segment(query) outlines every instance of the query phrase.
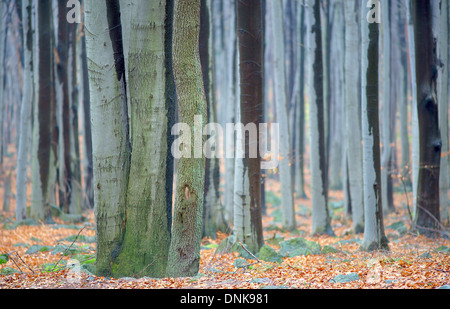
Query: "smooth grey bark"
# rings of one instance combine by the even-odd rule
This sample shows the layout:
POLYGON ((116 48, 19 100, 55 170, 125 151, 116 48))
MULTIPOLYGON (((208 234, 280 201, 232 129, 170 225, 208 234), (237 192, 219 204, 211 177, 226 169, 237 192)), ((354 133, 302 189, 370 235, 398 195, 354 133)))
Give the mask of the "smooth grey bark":
POLYGON ((16 218, 17 222, 23 221, 27 216, 26 212, 27 198, 26 194, 27 184, 27 178, 28 158, 30 151, 29 146, 29 142, 31 123, 32 109, 34 97, 33 76, 33 60, 32 56, 33 50, 32 18, 31 14, 32 6, 32 0, 28 0, 22 2, 22 21, 24 56, 24 81, 22 102, 20 119, 20 131, 18 151, 17 164, 16 202, 16 218))
POLYGON ((362 121, 363 153, 364 202, 364 236, 361 248, 367 251, 381 249, 388 249, 388 242, 384 232, 381 181, 380 158, 379 109, 378 103, 379 97, 379 24, 375 23, 368 23, 366 18, 368 11, 365 5, 365 1, 362 1, 361 18, 361 79, 362 87, 361 91, 362 107, 361 117, 362 121))
POLYGON ((359 15, 359 5, 357 0, 348 1, 344 1, 345 11, 345 97, 346 107, 345 136, 347 140, 347 151, 349 188, 351 205, 353 226, 355 233, 360 233, 364 231, 364 199, 363 184, 361 134, 361 123, 360 102, 359 87, 355 87, 359 84, 360 61, 355 65, 355 59, 359 60, 360 56, 359 15))
POLYGON ((5 91, 4 87, 5 71, 5 56, 7 37, 7 3, 3 1, 0 4, 0 19, 1 17, 0 26, 0 168, 3 164, 3 160, 4 148, 5 148, 3 136, 4 136, 4 124, 5 114, 4 110, 5 100, 5 91))
POLYGON ((306 56, 305 41, 306 34, 305 33, 305 11, 303 1, 300 2, 297 8, 297 27, 296 32, 298 44, 296 44, 297 70, 294 87, 294 91, 296 102, 295 106, 296 108, 296 114, 294 130, 295 130, 295 150, 294 154, 295 166, 295 191, 297 197, 306 198, 304 174, 305 140, 305 79, 305 60, 306 56))
POLYGON ((324 99, 323 84, 322 41, 320 19, 320 0, 309 0, 305 1, 307 13, 307 24, 308 60, 310 64, 308 84, 310 100, 310 158, 311 184, 312 214, 312 234, 334 234, 331 227, 331 219, 329 215, 328 205, 328 187, 325 146, 324 99))
POLYGON ((52 184, 51 166, 54 156, 52 148, 53 128, 53 103, 52 95, 53 71, 52 57, 53 51, 52 47, 51 26, 52 5, 50 0, 38 1, 36 20, 37 18, 37 49, 36 53, 37 75, 38 78, 36 83, 37 89, 36 104, 34 108, 33 134, 32 169, 32 199, 30 215, 34 218, 46 222, 51 222, 50 204, 52 196, 50 188, 52 184))
MULTIPOLYGON (((224 105, 225 123, 236 123, 236 106, 238 99, 236 95, 237 81, 237 46, 236 25, 235 2, 233 1, 229 2, 223 1, 224 8, 224 27, 223 29, 225 38, 224 41, 226 70, 224 84, 225 84, 223 97, 225 98, 224 105)), ((224 192, 225 218, 227 222, 232 222, 234 217, 234 187, 235 159, 226 157, 225 158, 225 185, 224 192)), ((225 150, 234 152, 233 145, 235 145, 235 135, 227 135, 225 138, 225 150)))
POLYGON ((344 3, 343 1, 333 1, 331 9, 331 17, 333 25, 330 30, 330 67, 329 71, 330 77, 330 118, 329 123, 330 127, 329 138, 329 156, 328 160, 329 168, 329 189, 343 189, 346 178, 345 166, 347 147, 345 140, 345 122, 344 77, 345 49, 344 3))
POLYGON ((279 143, 280 147, 280 160, 279 165, 281 188, 281 195, 283 210, 283 227, 290 229, 294 229, 296 224, 295 219, 295 212, 293 199, 292 176, 290 164, 290 140, 289 123, 287 109, 285 59, 285 45, 284 43, 282 15, 283 10, 282 5, 282 0, 274 0, 270 1, 273 20, 272 26, 274 43, 274 83, 276 102, 277 121, 280 126, 280 139, 279 143))
POLYGON ((412 130, 411 138, 412 142, 411 149, 411 165, 412 175, 411 179, 413 195, 413 207, 414 213, 416 213, 417 191, 419 160, 419 139, 417 106, 417 93, 416 70, 415 43, 413 24, 411 9, 411 0, 405 0, 408 40, 408 47, 409 63, 411 95, 412 99, 411 104, 411 132, 412 130))
POLYGON ((438 35, 438 58, 440 62, 437 84, 439 120, 439 124, 442 143, 440 169, 440 176, 439 180, 440 192, 440 215, 442 223, 447 223, 449 220, 448 202, 449 180, 449 146, 448 123, 448 91, 449 67, 448 63, 449 57, 448 48, 449 40, 448 36, 449 20, 449 1, 441 0, 433 3, 436 8, 439 15, 439 26, 435 31, 435 35, 438 35))
POLYGON ((126 96, 124 92, 124 68, 119 67, 120 63, 116 63, 114 42, 110 36, 110 27, 107 14, 107 6, 105 1, 86 1, 85 6, 86 38, 86 45, 88 61, 91 101, 91 107, 94 178, 94 201, 95 207, 97 244, 96 251, 96 274, 110 277, 114 272, 113 265, 119 254, 123 238, 123 232, 126 225, 126 215, 125 211, 130 163, 130 147, 128 139, 128 117, 126 96))
POLYGON ((396 90, 392 88, 391 78, 393 61, 391 54, 396 47, 392 48, 393 43, 391 37, 392 36, 391 29, 392 25, 391 18, 391 1, 382 3, 382 24, 381 22, 382 31, 382 104, 381 108, 382 112, 381 124, 382 134, 382 148, 381 167, 383 206, 385 212, 391 211, 392 207, 392 185, 393 161, 394 147, 392 139, 394 129, 391 125, 391 108, 394 103, 392 100, 393 97, 391 93, 396 90))
MULTIPOLYGON (((213 140, 214 154, 206 158, 204 203, 203 220, 203 236, 214 238, 217 236, 217 231, 226 232, 228 228, 224 218, 220 196, 220 190, 219 186, 220 180, 220 166, 219 157, 221 156, 220 152, 224 150, 220 146, 221 141, 219 139, 218 132, 214 131, 214 135, 213 140)), ((203 79, 205 87, 205 93, 207 100, 207 107, 208 123, 212 124, 217 122, 217 100, 215 94, 216 85, 215 80, 214 33, 213 25, 214 15, 211 0, 202 0, 201 5, 201 19, 199 47, 200 56, 202 64, 203 79)))

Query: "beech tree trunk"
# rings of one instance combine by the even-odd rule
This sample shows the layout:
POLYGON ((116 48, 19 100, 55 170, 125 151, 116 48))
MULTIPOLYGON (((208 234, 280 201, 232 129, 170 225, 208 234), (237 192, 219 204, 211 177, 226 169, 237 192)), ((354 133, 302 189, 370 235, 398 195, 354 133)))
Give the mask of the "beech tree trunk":
POLYGON ((52 151, 53 123, 53 105, 54 103, 52 91, 53 75, 53 63, 52 57, 53 53, 51 32, 51 26, 52 4, 50 0, 44 0, 38 2, 37 13, 37 22, 38 26, 37 43, 37 74, 38 78, 36 103, 34 112, 35 116, 34 121, 32 164, 32 193, 31 216, 32 218, 46 222, 51 222, 50 203, 51 199, 50 184, 51 182, 50 167, 53 156, 52 151))
POLYGON ((200 245, 202 232, 203 195, 205 171, 205 159, 202 148, 206 138, 197 136, 207 120, 207 107, 201 69, 201 64, 199 54, 200 0, 175 0, 174 13, 173 52, 173 67, 178 100, 179 114, 179 122, 187 124, 194 133, 193 154, 191 158, 180 158, 177 167, 177 175, 172 237, 169 252, 169 257, 167 271, 167 276, 174 277, 194 276, 198 273, 200 261, 200 245))
POLYGON ((272 25, 273 29, 274 49, 274 83, 276 102, 276 115, 280 128, 279 170, 280 174, 281 190, 281 195, 283 211, 283 226, 287 229, 294 229, 296 225, 295 220, 295 212, 293 200, 292 176, 290 164, 290 139, 289 124, 287 108, 287 93, 285 66, 285 51, 283 23, 282 14, 283 10, 282 5, 282 0, 274 0, 270 1, 273 17, 273 21, 272 25))
POLYGON ((114 276, 116 271, 114 266, 121 249, 125 229, 127 221, 125 208, 127 196, 131 146, 128 140, 128 120, 127 103, 125 89, 125 69, 123 60, 123 53, 119 45, 121 41, 120 15, 120 8, 117 1, 86 1, 85 6, 86 37, 91 99, 91 107, 94 178, 94 201, 95 207, 97 244, 96 251, 96 274, 102 276, 114 276))
POLYGON ((438 72, 437 49, 438 47, 433 35, 433 20, 432 7, 430 1, 423 1, 417 0, 412 2, 412 15, 414 26, 414 36, 415 40, 417 95, 417 106, 419 129, 419 167, 417 195, 417 200, 416 205, 417 209, 414 221, 415 226, 419 232, 428 235, 435 235, 440 227, 439 192, 440 156, 441 156, 442 142, 440 135, 438 118, 437 85, 438 72))
POLYGON ((362 57, 361 61, 362 101, 362 114, 363 160, 364 196, 364 236, 361 248, 367 251, 381 249, 388 249, 388 242, 384 233, 383 216, 381 178, 380 163, 380 148, 379 111, 378 101, 379 99, 379 67, 378 63, 379 57, 379 24, 375 23, 368 23, 366 19, 368 9, 363 6, 361 12, 361 30, 362 57))
POLYGON ((349 165, 348 172, 350 198, 352 209, 352 216, 353 226, 355 233, 360 233, 364 231, 364 199, 363 184, 361 134, 360 92, 355 85, 359 85, 359 62, 355 65, 355 59, 359 59, 360 43, 359 34, 359 6, 357 0, 352 1, 344 0, 345 10, 345 78, 346 125, 345 129, 347 141, 347 161, 349 165))
POLYGON ((27 186, 27 179, 28 157, 30 151, 29 142, 33 101, 34 99, 33 74, 34 65, 32 55, 33 51, 32 16, 32 0, 27 0, 22 3, 22 24, 23 36, 24 58, 24 81, 22 102, 20 119, 20 131, 18 151, 17 166, 16 204, 16 218, 17 222, 23 221, 27 216, 26 212, 27 200, 26 192, 27 186))
POLYGON ((320 0, 309 0, 305 2, 307 6, 307 12, 308 28, 307 26, 310 69, 310 75, 308 84, 309 88, 310 102, 310 153, 311 187, 312 209, 312 234, 334 234, 331 228, 331 221, 327 204, 328 200, 328 186, 326 162, 324 109, 323 74, 322 40, 320 20, 320 0))
POLYGON ((237 240, 247 245, 251 252, 257 253, 264 244, 262 227, 261 204, 261 156, 259 152, 259 124, 262 123, 263 115, 263 40, 264 36, 263 29, 262 0, 257 0, 237 1, 237 30, 239 46, 240 88, 240 107, 241 121, 244 126, 251 125, 256 127, 257 136, 248 135, 241 131, 237 133, 243 135, 237 138, 243 142, 236 147, 244 147, 244 158, 237 160, 242 160, 242 166, 241 173, 234 180, 245 182, 237 199, 243 202, 240 208, 234 210, 235 223, 234 229, 237 240), (250 149, 258 149, 255 158, 250 149), (248 216, 248 220, 243 219, 248 216))

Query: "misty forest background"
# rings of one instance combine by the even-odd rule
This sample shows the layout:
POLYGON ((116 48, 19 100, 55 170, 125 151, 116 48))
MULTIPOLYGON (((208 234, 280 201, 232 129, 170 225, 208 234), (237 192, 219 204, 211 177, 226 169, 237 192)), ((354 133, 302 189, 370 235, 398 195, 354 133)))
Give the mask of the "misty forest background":
MULTIPOLYGON (((123 0, 92 1, 2 0, 0 4, 0 178, 2 215, 19 224, 54 224, 57 218, 76 220, 95 210, 96 251, 96 274, 108 276, 193 276, 199 271, 201 238, 216 238, 218 231, 232 235, 228 238, 256 256, 265 243, 262 217, 271 215, 274 201, 278 201, 279 231, 293 231, 299 228, 296 217, 302 210, 299 199, 311 201, 308 217, 311 235, 336 235, 330 214, 332 207, 342 207, 353 234, 363 236, 362 250, 390 249, 383 227, 383 216, 406 210, 411 223, 410 231, 432 237, 448 238, 449 202, 448 90, 449 82, 448 1, 393 0, 376 2, 341 0, 177 0, 155 1, 123 0), (171 128, 177 121, 192 125, 194 115, 202 115, 204 123, 255 123, 280 123, 279 167, 265 171, 259 167, 268 157, 249 158, 248 143, 260 143, 259 136, 250 142, 240 133, 233 137, 237 147, 242 144, 246 158, 172 158, 171 147, 176 137, 171 134, 171 128), (340 201, 330 201, 330 192, 342 192, 340 201), (396 193, 406 197, 406 202, 394 203, 396 193)), ((220 141, 227 150, 229 139, 220 141)))

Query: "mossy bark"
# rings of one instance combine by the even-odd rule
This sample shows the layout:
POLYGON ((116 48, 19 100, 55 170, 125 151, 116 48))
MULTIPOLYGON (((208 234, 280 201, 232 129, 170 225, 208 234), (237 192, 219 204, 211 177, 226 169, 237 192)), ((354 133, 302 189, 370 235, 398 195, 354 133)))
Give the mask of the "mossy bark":
POLYGON ((114 276, 136 276, 163 277, 166 269, 170 236, 170 216, 172 200, 172 191, 166 192, 166 177, 172 182, 172 174, 165 171, 171 167, 167 159, 168 148, 167 133, 170 114, 165 98, 166 94, 166 60, 168 56, 165 49, 166 17, 171 12, 166 12, 166 1, 146 1, 135 7, 131 19, 131 34, 129 50, 129 78, 128 82, 131 102, 131 125, 132 153, 126 205, 126 225, 124 238, 120 253, 113 268, 114 276))
POLYGON ((201 131, 207 118, 207 109, 199 54, 200 0, 176 0, 174 8, 173 53, 173 68, 178 99, 179 115, 179 122, 187 124, 193 131, 193 142, 194 148, 191 158, 180 158, 177 168, 176 190, 172 234, 167 271, 167 276, 172 277, 192 276, 198 273, 200 261, 200 246, 202 231, 202 220, 205 167, 205 158, 202 151, 202 146, 205 140, 201 131), (202 135, 200 141, 194 139, 202 135))

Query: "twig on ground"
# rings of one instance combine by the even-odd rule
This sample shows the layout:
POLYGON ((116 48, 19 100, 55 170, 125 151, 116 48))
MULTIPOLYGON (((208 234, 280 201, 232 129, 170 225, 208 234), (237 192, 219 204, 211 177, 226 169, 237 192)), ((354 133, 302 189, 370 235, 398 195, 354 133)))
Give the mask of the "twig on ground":
POLYGON ((84 225, 80 230, 74 240, 68 248, 66 248, 61 257, 57 262, 52 269, 52 271, 55 269, 58 264, 62 259, 65 255, 68 250, 71 249, 71 248, 73 245, 77 240, 82 231, 86 228, 86 225, 84 225))

